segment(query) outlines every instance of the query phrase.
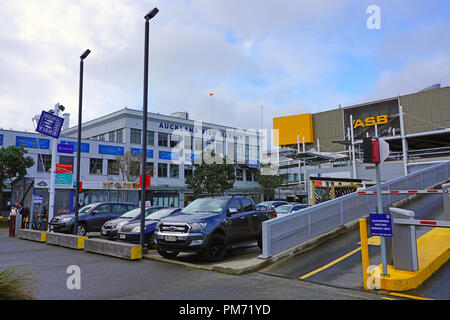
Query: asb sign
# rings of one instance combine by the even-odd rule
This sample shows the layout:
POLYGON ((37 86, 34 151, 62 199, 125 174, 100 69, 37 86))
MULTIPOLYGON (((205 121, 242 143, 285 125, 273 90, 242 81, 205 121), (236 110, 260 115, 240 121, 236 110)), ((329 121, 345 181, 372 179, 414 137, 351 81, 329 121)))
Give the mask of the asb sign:
POLYGON ((42 113, 37 126, 36 131, 45 135, 47 135, 57 139, 59 138, 59 135, 63 125, 64 119, 53 114, 45 111, 42 111, 42 113))

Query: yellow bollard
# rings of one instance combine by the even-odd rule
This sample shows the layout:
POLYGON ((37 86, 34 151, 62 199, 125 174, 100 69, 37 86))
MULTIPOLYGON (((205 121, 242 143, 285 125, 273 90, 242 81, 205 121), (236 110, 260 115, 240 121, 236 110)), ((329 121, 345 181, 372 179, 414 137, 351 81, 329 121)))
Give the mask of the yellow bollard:
POLYGON ((367 224, 366 219, 361 219, 359 220, 360 230, 361 249, 362 263, 363 275, 364 289, 366 290, 370 290, 372 289, 368 287, 368 285, 367 281, 370 275, 368 272, 369 272, 369 254, 368 247, 367 228, 367 224))

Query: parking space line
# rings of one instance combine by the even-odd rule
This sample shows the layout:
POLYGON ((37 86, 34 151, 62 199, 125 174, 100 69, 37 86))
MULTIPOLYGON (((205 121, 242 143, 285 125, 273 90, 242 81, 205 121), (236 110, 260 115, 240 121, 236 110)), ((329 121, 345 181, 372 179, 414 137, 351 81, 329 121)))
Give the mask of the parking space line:
POLYGON ((302 280, 307 278, 330 267, 349 257, 357 252, 361 251, 361 247, 358 248, 337 259, 315 270, 307 274, 300 277, 298 278, 302 280))
POLYGON ((389 292, 389 296, 390 295, 401 297, 412 299, 421 300, 433 300, 435 299, 421 297, 410 295, 402 294, 394 292, 389 292))

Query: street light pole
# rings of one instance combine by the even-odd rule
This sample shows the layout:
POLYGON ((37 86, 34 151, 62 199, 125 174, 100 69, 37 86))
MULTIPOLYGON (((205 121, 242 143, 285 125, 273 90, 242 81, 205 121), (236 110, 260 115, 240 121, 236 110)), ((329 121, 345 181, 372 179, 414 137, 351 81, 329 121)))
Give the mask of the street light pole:
POLYGON ((145 17, 145 26, 144 61, 144 73, 143 96, 143 114, 142 137, 142 144, 141 177, 141 206, 140 229, 140 244, 142 248, 142 253, 145 254, 149 251, 145 249, 144 229, 145 231, 145 217, 146 183, 146 169, 147 147, 147 127, 148 105, 148 75, 149 53, 149 20, 153 18, 159 11, 155 6, 145 17))
POLYGON ((80 68, 79 91, 79 100, 78 121, 78 125, 77 148, 77 156, 76 173, 76 177, 75 208, 75 213, 74 234, 78 236, 78 219, 79 203, 80 181, 80 165, 81 143, 81 135, 82 113, 82 103, 83 81, 83 74, 84 60, 91 52, 88 48, 80 57, 80 68))

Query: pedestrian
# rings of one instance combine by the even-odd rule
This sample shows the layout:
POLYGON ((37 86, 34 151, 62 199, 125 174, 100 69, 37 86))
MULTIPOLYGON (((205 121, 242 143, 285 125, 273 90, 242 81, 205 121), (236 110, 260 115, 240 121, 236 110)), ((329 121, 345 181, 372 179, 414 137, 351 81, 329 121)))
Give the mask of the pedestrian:
POLYGON ((10 213, 9 214, 8 219, 9 221, 11 216, 16 216, 17 212, 16 207, 15 205, 11 205, 10 213))
POLYGON ((46 222, 48 218, 48 212, 45 206, 43 206, 40 213, 39 217, 40 221, 39 219, 40 222, 45 220, 46 222))
POLYGON ((22 225, 24 228, 28 228, 28 224, 30 216, 30 209, 27 207, 23 207, 22 212, 22 225))

